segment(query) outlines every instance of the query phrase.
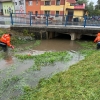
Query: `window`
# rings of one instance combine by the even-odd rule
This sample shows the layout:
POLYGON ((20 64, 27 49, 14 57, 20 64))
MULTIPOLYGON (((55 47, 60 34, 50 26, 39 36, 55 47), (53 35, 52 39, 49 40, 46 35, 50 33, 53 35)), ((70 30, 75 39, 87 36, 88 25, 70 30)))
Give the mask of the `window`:
POLYGON ((7 12, 11 13, 11 11, 12 11, 10 7, 9 7, 7 11, 7 12))
POLYGON ((9 13, 9 10, 7 8, 7 13, 9 13))
POLYGON ((50 5, 50 1, 45 1, 45 5, 50 5))
POLYGON ((60 16, 59 15, 59 11, 56 11, 56 17, 60 16))
POLYGON ((60 5, 60 0, 56 0, 56 5, 60 5))
POLYGON ((17 5, 17 2, 15 2, 15 5, 17 5))
POLYGON ((6 11, 5 9, 5 13, 6 15, 6 11))
POLYGON ((24 5, 24 1, 22 0, 20 2, 19 0, 19 5, 24 5))
POLYGON ((37 16, 38 15, 38 11, 35 11, 35 15, 37 16))
POLYGON ((38 0, 36 0, 36 5, 38 5, 38 0))
POLYGON ((29 2, 30 7, 33 3, 32 1, 29 1, 29 2))
POLYGON ((45 15, 50 15, 50 11, 45 11, 45 15))

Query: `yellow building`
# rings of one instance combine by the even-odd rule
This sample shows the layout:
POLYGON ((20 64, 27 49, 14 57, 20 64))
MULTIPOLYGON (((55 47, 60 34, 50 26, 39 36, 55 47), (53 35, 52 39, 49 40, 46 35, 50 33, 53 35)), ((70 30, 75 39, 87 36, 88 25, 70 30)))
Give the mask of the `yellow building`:
POLYGON ((65 0, 41 0, 41 14, 49 14, 53 15, 51 14, 55 15, 53 14, 58 15, 63 15, 64 14, 64 10, 65 0))
POLYGON ((67 0, 65 1, 65 5, 64 12, 65 10, 65 15, 68 15, 68 20, 71 21, 76 18, 76 19, 81 20, 83 20, 83 16, 84 16, 86 12, 85 9, 85 4, 84 3, 82 4, 77 4, 75 0, 67 0))
POLYGON ((76 18, 79 20, 83 20, 83 16, 85 15, 85 4, 78 4, 77 5, 76 0, 41 0, 41 14, 47 14, 51 15, 60 16, 68 15, 68 21, 71 21, 76 18))

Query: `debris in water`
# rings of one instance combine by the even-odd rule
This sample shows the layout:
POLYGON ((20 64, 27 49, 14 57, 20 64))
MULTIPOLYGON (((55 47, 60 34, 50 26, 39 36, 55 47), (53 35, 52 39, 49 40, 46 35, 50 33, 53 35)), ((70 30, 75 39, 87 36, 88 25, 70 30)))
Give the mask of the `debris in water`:
POLYGON ((72 50, 71 51, 71 52, 76 53, 76 51, 72 50))

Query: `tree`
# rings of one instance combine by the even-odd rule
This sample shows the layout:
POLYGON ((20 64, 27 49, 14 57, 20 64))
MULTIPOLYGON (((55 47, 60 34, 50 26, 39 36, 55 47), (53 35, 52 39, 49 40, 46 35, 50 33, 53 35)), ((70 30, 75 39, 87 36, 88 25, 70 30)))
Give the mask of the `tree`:
POLYGON ((98 0, 97 3, 98 4, 100 4, 100 0, 98 0))
POLYGON ((97 5, 95 5, 95 15, 100 15, 100 0, 98 0, 97 3, 97 5))
POLYGON ((87 4, 88 2, 88 0, 77 0, 78 5, 79 4, 83 4, 83 3, 87 4))
POLYGON ((95 9, 98 9, 99 11, 100 7, 100 0, 98 0, 97 3, 97 5, 95 5, 95 9))
POLYGON ((92 16, 94 13, 94 4, 95 3, 91 2, 87 5, 87 9, 88 11, 90 16, 92 16))

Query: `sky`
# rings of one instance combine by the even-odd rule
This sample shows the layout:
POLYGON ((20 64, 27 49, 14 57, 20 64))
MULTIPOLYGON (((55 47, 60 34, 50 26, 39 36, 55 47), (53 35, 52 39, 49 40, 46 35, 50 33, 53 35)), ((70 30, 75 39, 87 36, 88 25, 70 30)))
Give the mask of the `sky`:
POLYGON ((88 0, 90 3, 91 1, 95 3, 93 4, 96 5, 97 4, 97 0, 88 0))

